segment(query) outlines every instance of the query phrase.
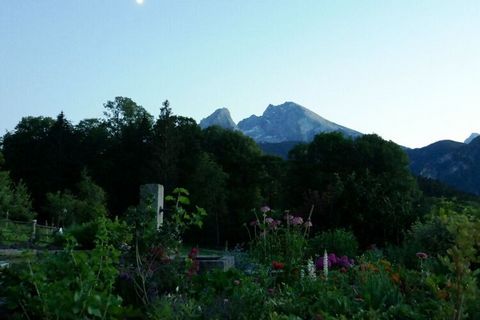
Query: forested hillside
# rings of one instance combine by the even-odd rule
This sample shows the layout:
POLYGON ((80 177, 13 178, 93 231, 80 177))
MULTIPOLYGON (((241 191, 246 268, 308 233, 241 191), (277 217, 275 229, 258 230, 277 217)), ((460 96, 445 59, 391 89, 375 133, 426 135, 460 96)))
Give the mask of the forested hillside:
MULTIPOLYGON (((245 234, 240 225, 252 219, 252 209, 263 204, 292 210, 305 217, 313 206, 312 219, 318 229, 326 229, 341 226, 353 229, 363 243, 399 241, 403 231, 423 213, 415 209, 421 198, 416 182, 409 173, 407 158, 399 147, 374 135, 364 135, 354 140, 335 133, 318 135, 310 144, 300 144, 290 152, 290 161, 263 154, 255 142, 240 132, 211 127, 201 130, 193 119, 175 115, 167 100, 163 103, 157 119, 129 98, 119 97, 104 104, 104 118, 83 120, 73 125, 62 112, 56 119, 45 117, 24 117, 13 130, 3 137, 2 152, 5 159, 4 167, 14 181, 24 183, 31 194, 34 209, 40 221, 60 222, 52 209, 53 193, 62 199, 78 195, 82 172, 105 191, 109 215, 122 217, 129 206, 138 205, 139 186, 148 183, 159 183, 165 186, 167 195, 177 186, 186 187, 192 195, 192 202, 209 212, 202 234, 190 235, 198 241, 219 244, 245 240, 245 234)), ((77 214, 74 209, 69 215, 77 214)), ((76 221, 72 218, 65 221, 76 221)))

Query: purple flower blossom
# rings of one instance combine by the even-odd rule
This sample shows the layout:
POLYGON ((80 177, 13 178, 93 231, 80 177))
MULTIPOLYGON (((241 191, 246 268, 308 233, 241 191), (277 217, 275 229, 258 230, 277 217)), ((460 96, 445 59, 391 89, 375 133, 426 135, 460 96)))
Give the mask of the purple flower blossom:
MULTIPOLYGON (((349 258, 346 256, 339 257, 334 254, 335 253, 331 253, 329 254, 328 255, 328 267, 330 267, 349 268, 353 266, 354 262, 354 260, 349 258)), ((315 266, 317 270, 323 270, 324 263, 323 258, 324 257, 320 257, 315 261, 315 266)))
POLYGON ((305 222, 304 225, 306 228, 312 227, 313 225, 311 221, 309 220, 305 222))
POLYGON ((261 212, 263 213, 267 213, 267 212, 271 211, 270 207, 266 206, 262 206, 260 209, 261 212))
POLYGON ((423 252, 417 252, 416 255, 419 259, 423 260, 428 258, 428 254, 423 252))
POLYGON ((268 216, 265 220, 265 222, 271 230, 272 229, 277 229, 277 228, 281 223, 281 221, 279 220, 274 220, 273 218, 269 217, 268 216))
POLYGON ((302 225, 304 221, 303 222, 303 218, 296 216, 298 217, 293 217, 293 219, 291 221, 292 224, 295 225, 302 225))

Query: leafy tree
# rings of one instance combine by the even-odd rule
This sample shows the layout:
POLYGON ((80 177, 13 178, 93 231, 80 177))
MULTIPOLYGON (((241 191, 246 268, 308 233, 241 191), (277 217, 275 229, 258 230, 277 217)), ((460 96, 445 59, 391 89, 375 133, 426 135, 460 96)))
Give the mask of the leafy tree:
MULTIPOLYGON (((3 218, 7 217, 8 212, 8 219, 28 221, 27 220, 32 220, 35 215, 33 211, 30 196, 25 184, 21 181, 17 184, 13 184, 7 171, 0 171, 0 217, 3 218)), ((3 162, 3 156, 0 152, 0 169, 3 162)))
POLYGON ((113 212, 122 212, 129 206, 138 203, 138 195, 139 185, 150 182, 151 177, 149 165, 152 152, 151 148, 153 117, 143 107, 138 105, 129 98, 117 97, 114 101, 110 101, 105 104, 106 114, 107 118, 103 122, 109 134, 108 144, 101 159, 106 163, 99 167, 102 171, 96 171, 95 177, 110 196, 109 199, 109 206, 113 212))
MULTIPOLYGON (((228 211, 226 201, 226 181, 228 176, 216 162, 207 153, 202 153, 198 161, 197 166, 189 182, 189 188, 192 192, 192 200, 209 213, 204 222, 205 223, 204 232, 201 232, 201 238, 216 244, 217 246, 221 245, 221 241, 225 240, 226 236, 222 228, 228 218, 227 215, 228 211)), ((197 233, 193 235, 198 235, 198 231, 197 233)))
POLYGON ((99 217, 103 217, 107 216, 105 193, 102 188, 95 184, 89 176, 83 170, 81 180, 77 185, 78 194, 74 195, 68 190, 62 192, 50 193, 47 194, 47 203, 46 210, 55 224, 63 226, 68 226, 74 224, 79 224, 93 221, 99 217))
POLYGON ((323 228, 347 227, 353 230, 361 243, 365 244, 388 241, 399 243, 403 233, 417 218, 418 212, 415 207, 420 195, 416 182, 408 170, 408 158, 398 145, 384 140, 376 135, 364 135, 354 140, 344 137, 339 133, 318 134, 309 145, 299 145, 291 151, 287 190, 293 207, 301 208, 304 212, 314 205, 315 209, 313 216, 314 224, 323 228))
POLYGON ((186 185, 195 168, 200 155, 201 147, 201 132, 194 119, 174 115, 171 108, 168 99, 163 104, 160 110, 160 114, 154 126, 153 155, 151 167, 153 175, 159 182, 163 184, 169 193, 175 185, 186 185))
POLYGON ((5 168, 10 172, 11 176, 14 181, 23 180, 31 191, 35 206, 38 208, 38 204, 41 203, 45 192, 49 190, 51 175, 55 173, 48 172, 47 167, 47 162, 46 141, 49 132, 55 121, 54 119, 47 117, 23 117, 12 132, 8 132, 3 138, 3 144, 2 149, 5 159, 5 168))
POLYGON ((203 149, 212 155, 216 162, 228 176, 227 183, 227 206, 229 209, 229 215, 228 220, 223 227, 226 233, 230 235, 230 240, 244 240, 245 234, 239 227, 251 217, 250 211, 254 208, 260 206, 262 202, 261 193, 261 168, 260 164, 261 152, 259 148, 251 138, 245 136, 241 133, 220 128, 221 127, 209 127, 203 131, 203 149))

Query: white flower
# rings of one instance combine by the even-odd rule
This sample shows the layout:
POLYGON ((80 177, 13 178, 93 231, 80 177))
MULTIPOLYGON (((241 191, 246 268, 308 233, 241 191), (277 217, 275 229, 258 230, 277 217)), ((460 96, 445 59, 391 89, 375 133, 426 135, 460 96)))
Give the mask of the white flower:
POLYGON ((307 263, 307 274, 308 274, 310 278, 316 278, 315 265, 313 259, 309 259, 307 263))
POLYGON ((323 271, 325 279, 328 279, 328 255, 326 250, 324 251, 323 262, 323 271))

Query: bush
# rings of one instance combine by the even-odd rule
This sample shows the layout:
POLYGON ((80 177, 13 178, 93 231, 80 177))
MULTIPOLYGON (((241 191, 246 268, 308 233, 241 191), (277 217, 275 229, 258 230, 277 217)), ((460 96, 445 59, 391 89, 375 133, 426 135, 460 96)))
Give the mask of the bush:
MULTIPOLYGON (((78 245, 82 249, 91 249, 95 247, 95 240, 97 236, 99 226, 98 225, 98 219, 86 223, 73 225, 65 231, 66 235, 70 235, 74 237, 78 245)), ((117 219, 113 221, 102 217, 101 220, 105 220, 106 227, 109 234, 109 242, 117 249, 121 247, 122 245, 130 242, 132 238, 128 225, 124 222, 117 219)))
POLYGON ((19 264, 0 273, 2 286, 0 288, 0 296, 6 297, 6 306, 13 315, 23 316, 28 319, 118 319, 123 311, 121 305, 122 299, 113 293, 115 280, 118 274, 116 267, 118 263, 119 253, 109 242, 105 220, 99 220, 95 249, 90 252, 80 251, 72 251, 76 244, 71 237, 69 243, 63 252, 41 256, 36 260, 19 264))
POLYGON ((343 229, 335 229, 323 232, 316 235, 311 239, 309 241, 309 245, 308 254, 311 256, 322 255, 325 250, 329 253, 334 253, 339 256, 355 257, 358 252, 358 243, 356 238, 354 234, 350 231, 343 229))

